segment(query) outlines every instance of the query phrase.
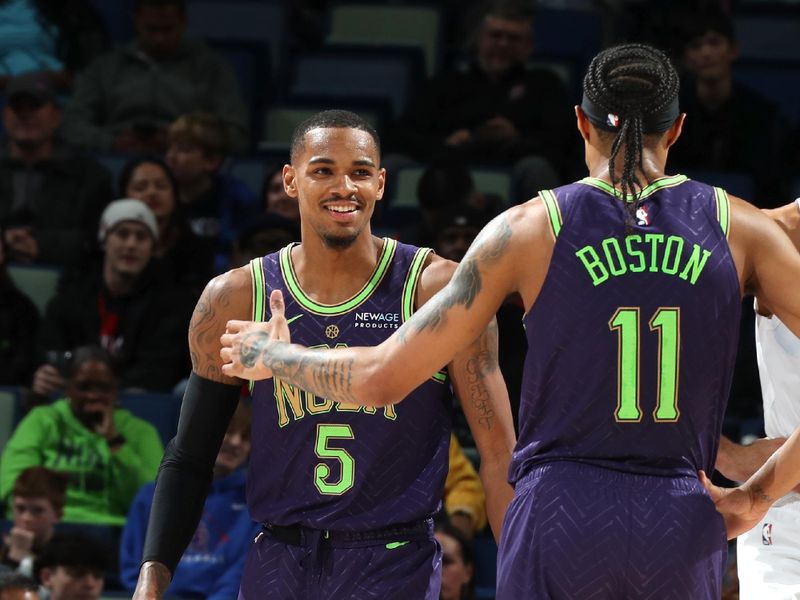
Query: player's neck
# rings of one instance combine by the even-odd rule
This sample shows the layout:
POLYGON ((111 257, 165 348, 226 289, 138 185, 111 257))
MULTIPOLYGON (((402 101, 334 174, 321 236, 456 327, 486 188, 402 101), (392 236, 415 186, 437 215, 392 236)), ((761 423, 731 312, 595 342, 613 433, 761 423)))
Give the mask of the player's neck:
MULTIPOLYGON (((637 177, 643 186, 654 180, 665 176, 666 155, 644 147, 642 161, 642 168, 636 171, 637 177)), ((609 164, 609 157, 607 153, 595 152, 587 156, 586 161, 590 177, 596 178, 611 183, 609 164)), ((620 149, 615 161, 615 176, 618 181, 624 169, 624 156, 625 146, 620 149)))
POLYGON ((378 262, 383 245, 381 238, 374 237, 367 229, 349 247, 340 249, 330 247, 317 235, 304 236, 301 244, 293 249, 291 256, 292 264, 299 283, 304 292, 314 301, 326 304, 334 304, 348 300, 362 288, 372 275, 378 262))

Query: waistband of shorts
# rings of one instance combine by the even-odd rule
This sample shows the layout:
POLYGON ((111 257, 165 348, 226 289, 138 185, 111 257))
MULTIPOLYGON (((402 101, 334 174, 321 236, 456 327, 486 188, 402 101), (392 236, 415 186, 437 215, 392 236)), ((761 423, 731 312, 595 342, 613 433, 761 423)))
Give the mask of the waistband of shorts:
POLYGON ((678 472, 659 474, 647 474, 615 469, 595 464, 569 460, 560 460, 536 464, 529 469, 515 484, 515 489, 521 491, 536 483, 539 479, 550 476, 571 479, 577 479, 587 484, 610 485, 638 491, 651 489, 655 486, 662 486, 678 490, 691 491, 696 489, 700 484, 697 477, 678 472))
POLYGON ((384 528, 357 531, 325 530, 310 528, 297 524, 286 526, 277 525, 268 522, 262 523, 262 531, 268 536, 280 542, 295 546, 304 546, 307 540, 316 539, 321 539, 333 545, 344 544, 364 544, 401 542, 426 540, 431 538, 433 534, 433 520, 429 518, 411 522, 395 524, 384 528))

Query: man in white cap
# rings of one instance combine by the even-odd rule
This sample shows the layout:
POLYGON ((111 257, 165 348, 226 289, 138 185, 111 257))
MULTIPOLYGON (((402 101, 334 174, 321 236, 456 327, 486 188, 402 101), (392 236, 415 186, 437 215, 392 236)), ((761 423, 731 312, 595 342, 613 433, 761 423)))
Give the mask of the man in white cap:
POLYGON ((82 344, 93 343, 101 345, 116 359, 122 389, 129 388, 168 391, 188 373, 188 356, 184 331, 191 312, 192 298, 189 292, 169 281, 160 281, 151 265, 158 229, 155 216, 141 200, 121 199, 108 204, 100 219, 98 237, 103 253, 101 264, 66 283, 48 305, 39 341, 39 348, 49 364, 42 364, 35 373, 32 388, 36 394, 47 396, 61 389, 65 383, 59 369, 64 352, 82 344))

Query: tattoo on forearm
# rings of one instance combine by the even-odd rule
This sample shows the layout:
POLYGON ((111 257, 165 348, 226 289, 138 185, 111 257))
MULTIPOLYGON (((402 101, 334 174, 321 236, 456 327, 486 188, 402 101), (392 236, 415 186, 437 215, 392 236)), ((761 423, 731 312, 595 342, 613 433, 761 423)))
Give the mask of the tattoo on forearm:
POLYGON ((493 428, 495 415, 490 401, 488 388, 485 383, 485 377, 499 369, 497 347, 498 335, 496 322, 493 321, 478 341, 476 352, 467 360, 466 365, 469 401, 477 414, 479 424, 488 429, 493 428))
POLYGON ((764 503, 771 504, 776 500, 768 495, 761 486, 756 484, 752 489, 752 496, 757 503, 764 503))
MULTIPOLYGON (((468 253, 455 272, 452 279, 442 292, 421 308, 412 329, 416 333, 426 330, 435 330, 444 323, 447 311, 454 306, 470 307, 482 288, 481 268, 491 267, 506 253, 512 234, 512 230, 506 218, 502 217, 484 230, 476 239, 468 253)), ((404 340, 405 330, 401 334, 401 340, 404 340)))

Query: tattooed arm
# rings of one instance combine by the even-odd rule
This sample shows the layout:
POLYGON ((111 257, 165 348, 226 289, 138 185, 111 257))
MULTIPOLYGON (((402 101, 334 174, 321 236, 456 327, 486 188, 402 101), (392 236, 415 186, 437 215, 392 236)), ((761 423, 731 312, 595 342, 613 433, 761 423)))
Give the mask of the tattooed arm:
MULTIPOLYGON (((276 342, 271 325, 236 322, 228 323, 228 332, 222 339, 223 373, 250 379, 261 379, 275 375, 318 396, 360 404, 380 406, 398 402, 433 373, 450 362, 457 353, 475 341, 486 328, 504 299, 513 292, 519 292, 528 308, 533 304, 544 279, 554 243, 543 204, 538 199, 522 205, 513 207, 496 218, 480 233, 448 284, 387 340, 374 348, 344 348, 333 350, 309 350, 296 345, 276 342), (258 359, 242 364, 243 341, 258 359)), ((280 311, 280 292, 274 292, 270 302, 274 312, 280 311)))
MULTIPOLYGON (((455 391, 468 422, 480 454, 480 476, 486 496, 487 513, 495 538, 499 542, 502 523, 508 504, 513 496, 513 490, 507 481, 509 464, 515 442, 515 438, 508 394, 498 363, 498 335, 496 319, 492 319, 489 325, 472 344, 457 354, 449 364, 448 369, 455 391)), ((421 276, 417 296, 417 304, 422 305, 447 284, 457 267, 456 263, 432 256, 421 276)))
POLYGON ((193 371, 184 397, 177 434, 167 447, 159 472, 144 552, 144 560, 133 596, 134 600, 156 600, 163 597, 170 583, 172 572, 197 526, 207 490, 214 459, 238 398, 241 381, 222 374, 219 352, 219 339, 227 321, 233 318, 246 318, 250 313, 250 277, 248 269, 238 269, 215 278, 208 284, 195 308, 189 328, 189 347, 193 371))

